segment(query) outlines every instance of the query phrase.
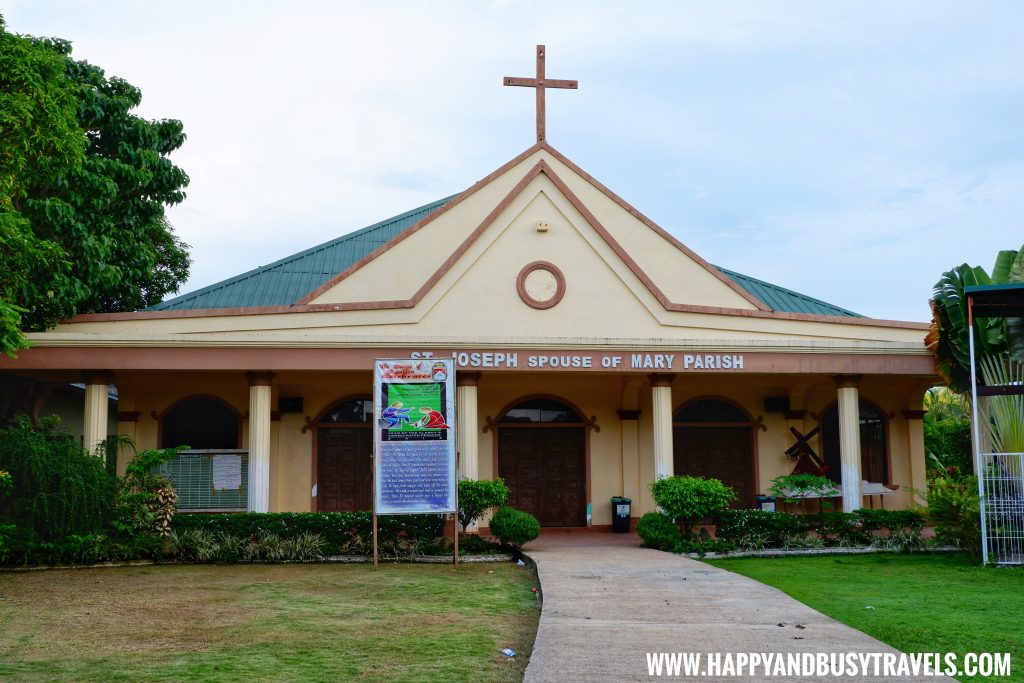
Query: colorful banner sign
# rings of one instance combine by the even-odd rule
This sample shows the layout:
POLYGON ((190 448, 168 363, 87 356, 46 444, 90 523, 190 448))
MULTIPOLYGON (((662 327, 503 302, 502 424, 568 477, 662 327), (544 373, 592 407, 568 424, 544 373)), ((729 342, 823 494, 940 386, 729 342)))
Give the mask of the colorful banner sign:
POLYGON ((376 514, 403 514, 448 513, 457 511, 456 496, 455 372, 453 358, 413 359, 376 360, 374 376, 375 415, 374 446, 375 457, 374 508, 376 514))

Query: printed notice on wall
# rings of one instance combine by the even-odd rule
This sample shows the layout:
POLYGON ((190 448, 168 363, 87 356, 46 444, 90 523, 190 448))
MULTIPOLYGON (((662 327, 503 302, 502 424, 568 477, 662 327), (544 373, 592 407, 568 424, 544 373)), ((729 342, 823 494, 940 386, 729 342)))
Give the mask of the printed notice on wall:
POLYGON ((212 488, 217 491, 222 490, 239 490, 241 486, 241 454, 227 454, 219 453, 212 456, 212 488))
POLYGON ((456 449, 454 423, 454 363, 452 359, 399 359, 375 361, 375 468, 374 505, 376 514, 444 513, 456 511, 456 449))

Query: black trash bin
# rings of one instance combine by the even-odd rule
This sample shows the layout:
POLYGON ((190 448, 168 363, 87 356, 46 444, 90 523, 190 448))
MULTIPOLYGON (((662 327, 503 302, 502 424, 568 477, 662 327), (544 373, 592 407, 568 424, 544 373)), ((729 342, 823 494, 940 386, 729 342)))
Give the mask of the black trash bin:
POLYGON ((611 500, 612 504, 613 520, 612 529, 614 533, 627 533, 630 531, 631 499, 622 497, 613 497, 611 500))

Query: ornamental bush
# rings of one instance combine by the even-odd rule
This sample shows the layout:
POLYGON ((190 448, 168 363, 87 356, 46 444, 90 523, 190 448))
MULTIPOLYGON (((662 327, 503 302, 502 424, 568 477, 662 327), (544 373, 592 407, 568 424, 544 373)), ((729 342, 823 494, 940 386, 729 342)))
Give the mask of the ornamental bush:
POLYGON ((186 445, 159 450, 144 450, 135 454, 126 467, 125 477, 120 479, 113 522, 113 527, 116 531, 131 536, 143 533, 153 533, 166 538, 171 532, 171 522, 177 511, 178 495, 169 477, 154 473, 156 469, 174 458, 180 450, 185 450, 186 445))
POLYGON ((660 479, 652 483, 650 487, 656 504, 671 520, 681 525, 684 538, 693 537, 693 526, 703 519, 727 507, 736 497, 735 491, 718 480, 691 476, 676 476, 660 479))
POLYGON ((804 519, 799 516, 782 512, 771 512, 753 509, 723 510, 715 514, 716 534, 718 539, 732 543, 743 549, 782 548, 802 544, 807 534, 807 528, 804 519))
POLYGON ((8 495, 7 510, 0 513, 8 515, 11 522, 21 529, 30 531, 44 542, 58 540, 70 535, 87 535, 102 532, 110 519, 118 481, 107 473, 103 459, 86 452, 72 435, 59 429, 59 419, 55 416, 41 418, 35 426, 27 417, 17 416, 7 426, 0 429, 0 469, 9 473, 14 485, 8 495))
POLYGON ((860 515, 856 512, 823 511, 804 516, 810 528, 829 546, 846 547, 865 546, 870 544, 872 538, 869 532, 864 526, 860 515))
POLYGON ((967 551, 973 562, 977 561, 981 554, 980 501, 977 491, 977 480, 975 476, 956 477, 938 475, 929 480, 926 496, 928 506, 927 515, 935 526, 936 539, 941 543, 957 546, 967 551))
POLYGON ((679 528, 669 517, 660 512, 647 512, 637 522, 636 531, 642 540, 645 547, 662 550, 673 550, 683 538, 679 528))
POLYGON ((541 531, 540 523, 533 515, 510 507, 500 507, 490 521, 490 532, 503 543, 518 548, 539 536, 541 531))
POLYGON ((482 480, 462 479, 458 481, 459 521, 464 531, 483 514, 489 510, 504 505, 508 496, 509 491, 503 480, 499 477, 494 480, 482 480))
MULTIPOLYGON (((368 555, 372 553, 372 513, 368 511, 355 512, 293 513, 202 513, 180 514, 174 517, 172 524, 173 531, 179 535, 191 530, 202 530, 214 535, 223 535, 245 539, 254 539, 264 532, 272 533, 283 539, 293 539, 303 534, 317 534, 323 541, 322 552, 326 555, 368 555)), ((443 517, 436 515, 389 515, 378 517, 378 543, 381 553, 388 556, 408 555, 425 543, 432 542, 443 534, 443 517)))

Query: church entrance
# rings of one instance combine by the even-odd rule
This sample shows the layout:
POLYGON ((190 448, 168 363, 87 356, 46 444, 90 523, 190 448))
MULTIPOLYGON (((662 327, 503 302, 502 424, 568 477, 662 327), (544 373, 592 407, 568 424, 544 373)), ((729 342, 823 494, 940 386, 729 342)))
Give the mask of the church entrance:
POLYGON ((503 415, 498 424, 498 472, 509 488, 508 505, 534 515, 543 527, 580 527, 586 525, 587 490, 586 485, 587 440, 585 421, 572 408, 556 400, 543 398, 527 400, 517 404, 503 415))
POLYGON ((678 410, 673 419, 674 474, 718 479, 735 491, 738 497, 732 507, 745 508, 753 507, 755 495, 754 444, 754 422, 739 408, 725 401, 712 399, 703 399, 691 403, 678 410))
POLYGON ((372 459, 373 437, 372 429, 373 403, 371 399, 354 399, 341 402, 330 409, 322 416, 316 428, 316 449, 317 511, 326 512, 371 510, 372 506, 372 459))

